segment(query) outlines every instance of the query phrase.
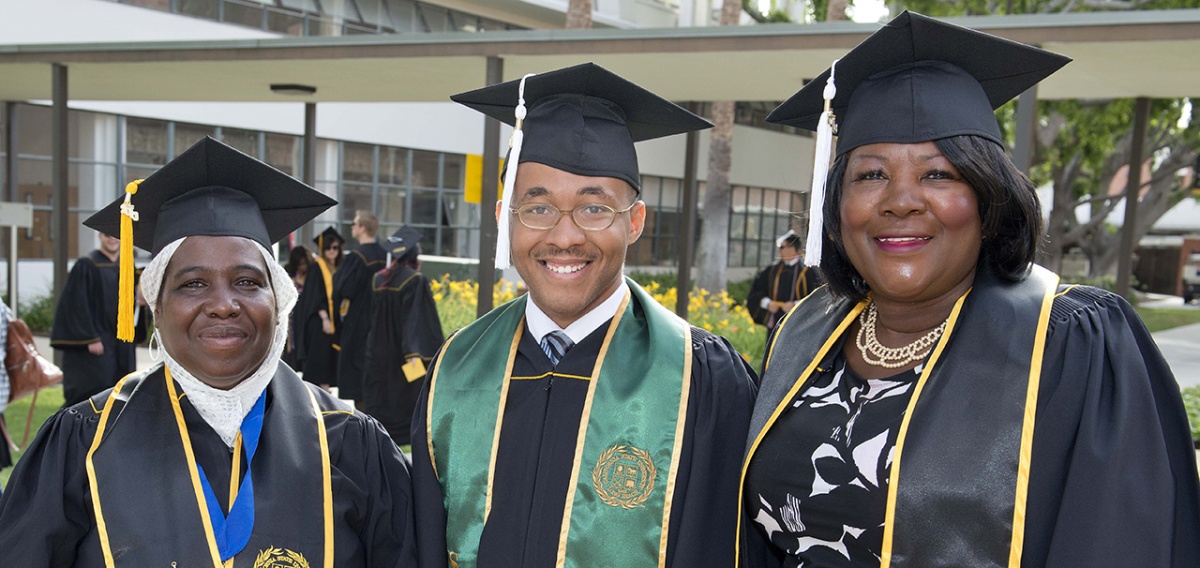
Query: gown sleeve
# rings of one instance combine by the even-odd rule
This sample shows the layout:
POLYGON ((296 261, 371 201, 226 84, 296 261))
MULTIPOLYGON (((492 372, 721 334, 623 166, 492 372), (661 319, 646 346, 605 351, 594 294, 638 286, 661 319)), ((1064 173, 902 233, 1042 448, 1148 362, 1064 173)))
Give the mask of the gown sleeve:
POLYGON ((1023 566, 1085 567, 1092 568, 1127 566, 1200 567, 1200 488, 1195 453, 1178 385, 1168 365, 1132 307, 1120 297, 1094 288, 1074 287, 1055 300, 1045 351, 1033 446, 1023 566))
POLYGON ((761 300, 768 296, 768 283, 770 268, 775 265, 770 265, 756 275, 747 297, 747 308, 754 322, 760 324, 764 324, 769 313, 767 310, 761 307, 761 300))
POLYGON ((88 409, 86 402, 63 410, 48 419, 15 467, 0 502, 0 556, 5 566, 67 567, 75 565, 77 547, 83 542, 93 523, 89 504, 88 482, 85 469, 85 458, 96 428, 98 417, 88 409))
POLYGON ((58 349, 83 349, 89 344, 101 340, 101 330, 96 327, 96 313, 102 310, 102 306, 93 306, 92 301, 97 295, 92 291, 101 285, 96 268, 89 257, 78 259, 69 274, 55 312, 51 336, 51 346, 58 349))
POLYGON ((347 427, 354 425, 343 436, 347 448, 357 447, 361 450, 348 455, 344 450, 340 460, 361 459, 361 464, 343 463, 339 473, 362 478, 353 480, 351 485, 363 491, 363 525, 358 531, 367 560, 367 567, 412 568, 416 567, 411 473, 408 461, 376 419, 356 412, 353 418, 347 417, 347 427))
POLYGON ((361 252, 355 250, 346 254, 344 261, 334 274, 332 281, 332 296, 333 306, 336 314, 330 314, 330 318, 335 318, 335 324, 338 329, 336 333, 340 336, 340 330, 343 313, 342 304, 347 301, 354 302, 365 277, 369 282, 372 275, 365 273, 368 269, 361 252))
POLYGON ((693 567, 727 568, 734 565, 737 521, 740 511, 738 493, 743 453, 757 390, 757 378, 750 366, 726 340, 697 328, 692 328, 693 358, 692 380, 687 413, 687 424, 672 510, 667 555, 669 565, 676 568, 693 567))

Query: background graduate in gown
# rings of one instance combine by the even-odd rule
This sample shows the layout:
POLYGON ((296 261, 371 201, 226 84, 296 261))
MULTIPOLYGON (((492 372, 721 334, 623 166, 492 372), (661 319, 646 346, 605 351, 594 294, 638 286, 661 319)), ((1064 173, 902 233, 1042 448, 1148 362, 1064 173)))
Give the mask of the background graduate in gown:
POLYGON ((409 445, 413 411, 423 383, 426 368, 444 340, 441 324, 428 279, 419 272, 420 233, 411 227, 403 226, 382 243, 391 257, 388 267, 375 274, 372 283, 370 332, 368 336, 366 372, 364 379, 364 410, 382 423, 397 444, 409 445))
POLYGON ((522 145, 508 156, 503 202, 495 208, 499 223, 498 266, 514 265, 530 292, 490 312, 446 341, 429 375, 413 424, 413 451, 420 563, 431 568, 452 564, 487 567, 575 565, 585 566, 729 567, 734 559, 737 475, 755 389, 754 372, 726 340, 691 326, 661 306, 622 272, 628 246, 639 238, 646 219, 634 142, 709 127, 707 121, 593 64, 584 64, 457 95, 453 99, 510 124, 523 115, 522 145), (521 88, 528 112, 517 106, 521 88))
POLYGON ((1200 567, 1200 480, 1178 384, 1133 308, 1121 297, 1092 287, 1060 285, 1057 276, 1032 263, 1043 235, 1041 209, 1032 183, 1008 158, 993 110, 1066 64, 1066 57, 905 11, 770 114, 768 121, 815 129, 830 122, 823 109, 833 108, 839 138, 824 200, 809 218, 824 220, 809 238, 823 243, 816 258, 829 284, 801 303, 780 323, 770 344, 751 430, 743 492, 748 566, 900 567, 957 566, 1088 567, 1200 567), (830 77, 837 91, 830 104, 822 101, 830 77))
POLYGON ((363 396, 363 378, 365 370, 367 339, 371 321, 370 306, 371 289, 374 274, 385 267, 387 253, 376 240, 378 218, 369 211, 357 210, 352 225, 352 236, 359 244, 347 252, 345 262, 334 277, 333 286, 333 302, 336 310, 335 323, 338 329, 335 334, 335 343, 338 347, 337 376, 338 396, 343 399, 354 400, 357 407, 362 408, 363 396))
POLYGON ((116 237, 98 232, 99 248, 76 260, 69 274, 56 307, 51 337, 51 346, 63 352, 63 379, 64 407, 69 407, 113 386, 119 379, 136 369, 136 343, 145 339, 146 327, 145 315, 139 310, 135 343, 117 342, 116 330, 118 272, 117 257, 121 241, 116 237))
POLYGON ((332 298, 332 281, 344 258, 342 251, 344 240, 333 227, 328 227, 314 238, 318 253, 312 257, 306 276, 305 283, 300 293, 294 316, 294 359, 304 380, 328 388, 336 385, 338 351, 334 348, 335 320, 335 305, 332 298))
POLYGON ((123 380, 114 388, 50 417, 16 468, 0 506, 0 548, 5 566, 36 567, 263 566, 414 567, 408 463, 378 423, 302 380, 279 360, 287 337, 287 316, 296 298, 294 286, 268 247, 336 202, 289 176, 208 137, 147 178, 128 202, 116 201, 87 220, 89 227, 115 233, 123 222, 133 227, 132 243, 155 254, 142 279, 142 289, 156 317, 165 362, 123 380), (133 223, 122 211, 138 214, 133 223))

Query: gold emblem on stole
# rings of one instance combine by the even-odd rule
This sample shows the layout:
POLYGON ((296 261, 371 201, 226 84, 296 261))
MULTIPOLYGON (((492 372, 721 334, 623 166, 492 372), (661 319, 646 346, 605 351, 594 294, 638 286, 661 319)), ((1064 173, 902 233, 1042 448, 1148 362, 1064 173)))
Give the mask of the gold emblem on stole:
POLYGON ((253 565, 253 568, 310 568, 309 564, 302 554, 286 549, 271 547, 264 551, 260 551, 253 565))
POLYGON ((654 489, 657 472, 650 455, 644 450, 631 446, 615 445, 601 453, 592 472, 593 486, 601 501, 610 506, 630 509, 641 507, 654 489))

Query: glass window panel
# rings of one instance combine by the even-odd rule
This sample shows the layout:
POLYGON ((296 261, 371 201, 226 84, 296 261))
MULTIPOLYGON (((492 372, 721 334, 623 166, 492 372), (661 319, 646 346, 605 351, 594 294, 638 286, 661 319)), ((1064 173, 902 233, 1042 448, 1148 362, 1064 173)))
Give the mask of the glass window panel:
POLYGON ((170 11, 170 0, 122 0, 122 3, 138 6, 150 8, 163 11, 170 11))
POLYGON ((226 1, 224 8, 223 18, 225 22, 236 24, 258 29, 264 28, 263 17, 263 7, 254 3, 249 0, 243 0, 245 3, 226 1))
POLYGON ((279 4, 286 8, 314 13, 320 13, 314 0, 279 0, 279 4))
POLYGON ((17 154, 51 156, 51 129, 46 127, 51 124, 51 111, 49 107, 21 104, 17 108, 17 154))
POLYGON ((167 162, 167 125, 165 121, 132 117, 126 117, 126 162, 133 164, 150 164, 161 165, 167 162))
POLYGON ((420 225, 434 225, 442 223, 439 217, 438 200, 438 192, 434 191, 413 189, 412 198, 412 207, 411 222, 420 225))
POLYGON ((425 4, 421 4, 417 6, 420 16, 420 20, 423 24, 424 31, 432 33, 450 31, 448 16, 448 12, 442 8, 425 4))
POLYGON ((213 127, 207 126, 182 123, 176 123, 174 137, 174 151, 176 155, 180 154, 205 137, 213 135, 214 131, 213 127))
POLYGON ((410 0, 386 0, 389 14, 393 23, 393 27, 397 32, 404 33, 410 33, 416 31, 417 25, 417 17, 415 11, 415 4, 410 0))
MULTIPOLYGON (((176 4, 178 12, 192 16, 212 20, 217 20, 219 11, 219 0, 177 0, 176 4)), ((167 4, 169 0, 162 0, 162 3, 167 4)))
POLYGON ((302 144, 300 137, 281 134, 267 133, 265 137, 266 155, 264 161, 282 172, 298 177, 302 175, 298 166, 301 160, 300 156, 302 144))
POLYGON ((443 159, 442 184, 443 188, 460 190, 464 188, 465 156, 454 154, 445 154, 443 159))
POLYGON ((222 128, 221 133, 221 141, 228 145, 249 155, 255 157, 259 157, 259 137, 257 132, 253 131, 230 128, 222 128))
POLYGON ((387 147, 380 147, 379 156, 379 179, 380 183, 403 185, 407 183, 407 170, 408 150, 403 148, 387 147))
POLYGON ((416 150, 412 150, 412 176, 411 185, 415 187, 438 187, 439 160, 439 154, 435 152, 431 152, 416 150))
POLYGON ((391 27, 391 23, 387 16, 386 10, 384 6, 383 0, 354 0, 362 17, 362 21, 368 24, 379 27, 391 27))
POLYGON ((278 10, 269 10, 267 18, 267 31, 294 36, 303 36, 305 28, 303 15, 291 13, 278 10))
POLYGON ((378 215, 381 222, 403 224, 406 220, 404 215, 405 209, 405 203, 406 191, 404 187, 396 186, 382 186, 380 189, 380 209, 378 215))
POLYGON ((358 21, 359 19, 353 5, 346 0, 322 0, 320 4, 324 14, 335 19, 343 20, 358 21))
POLYGON ((346 142, 343 146, 342 167, 342 179, 346 181, 371 182, 373 178, 374 150, 372 145, 346 142))
POLYGON ((361 210, 374 211, 372 196, 372 191, 369 185, 345 183, 342 189, 342 197, 339 199, 344 226, 338 230, 345 230, 344 236, 350 236, 349 229, 356 211, 361 210))

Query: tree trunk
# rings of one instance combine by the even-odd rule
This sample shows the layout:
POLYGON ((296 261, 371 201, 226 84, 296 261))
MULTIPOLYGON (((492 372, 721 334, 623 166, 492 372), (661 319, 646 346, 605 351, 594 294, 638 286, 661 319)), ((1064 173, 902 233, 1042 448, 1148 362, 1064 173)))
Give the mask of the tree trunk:
POLYGON ((588 29, 592 28, 592 22, 593 0, 569 0, 568 9, 566 14, 565 29, 588 29))
POLYGON ((846 13, 847 5, 847 0, 829 0, 827 10, 826 21, 844 21, 848 20, 846 13))
MULTIPOLYGON (((732 101, 712 102, 712 120, 715 126, 711 129, 707 178, 700 219, 702 219, 697 257, 698 277, 696 281, 699 288, 712 292, 724 291, 726 284, 725 272, 728 266, 728 249, 730 217, 732 205, 732 193, 730 181, 733 117, 736 103, 732 101)), ((736 25, 743 9, 741 0, 723 0, 720 25, 736 25)))

